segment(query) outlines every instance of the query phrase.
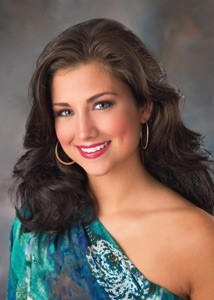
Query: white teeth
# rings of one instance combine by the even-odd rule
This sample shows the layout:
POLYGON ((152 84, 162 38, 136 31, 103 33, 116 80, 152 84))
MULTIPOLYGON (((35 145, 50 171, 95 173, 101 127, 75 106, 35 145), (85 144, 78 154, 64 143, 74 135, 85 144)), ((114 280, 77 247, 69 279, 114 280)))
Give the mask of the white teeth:
POLYGON ((108 142, 106 142, 101 145, 95 147, 89 148, 81 148, 82 151, 88 153, 93 153, 97 151, 102 149, 108 145, 108 142))

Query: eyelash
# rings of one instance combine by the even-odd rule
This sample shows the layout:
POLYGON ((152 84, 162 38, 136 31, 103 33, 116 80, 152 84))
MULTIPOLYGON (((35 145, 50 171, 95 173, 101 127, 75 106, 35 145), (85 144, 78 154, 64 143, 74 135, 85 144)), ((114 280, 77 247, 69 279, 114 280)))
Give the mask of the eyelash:
POLYGON ((72 110, 68 109, 65 109, 57 111, 54 113, 55 118, 56 117, 67 117, 72 115, 72 110))
MULTIPOLYGON (((93 110, 103 110, 107 109, 113 105, 113 102, 109 101, 100 101, 96 103, 93 106, 93 110), (102 107, 98 108, 95 107, 99 105, 102 105, 102 107)), ((70 109, 64 109, 62 110, 56 111, 54 114, 55 117, 62 117, 64 118, 74 115, 73 111, 70 109)))
POLYGON ((112 106, 113 104, 113 102, 109 101, 100 101, 96 103, 95 103, 93 107, 93 110, 96 110, 95 106, 96 107, 98 105, 102 105, 105 106, 97 109, 98 110, 104 110, 112 106))

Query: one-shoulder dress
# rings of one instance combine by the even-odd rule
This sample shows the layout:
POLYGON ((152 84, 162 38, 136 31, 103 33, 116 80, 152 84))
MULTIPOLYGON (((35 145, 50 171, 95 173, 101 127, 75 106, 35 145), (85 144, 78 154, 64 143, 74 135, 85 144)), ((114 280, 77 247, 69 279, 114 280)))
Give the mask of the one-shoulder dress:
POLYGON ((68 230, 61 234, 49 234, 38 232, 23 233, 21 222, 15 217, 11 232, 10 243, 10 265, 7 296, 9 300, 82 300, 134 299, 161 300, 179 300, 180 298, 164 288, 151 282, 136 268, 106 229, 100 221, 96 219, 91 223, 86 225, 81 223, 74 225, 68 230))

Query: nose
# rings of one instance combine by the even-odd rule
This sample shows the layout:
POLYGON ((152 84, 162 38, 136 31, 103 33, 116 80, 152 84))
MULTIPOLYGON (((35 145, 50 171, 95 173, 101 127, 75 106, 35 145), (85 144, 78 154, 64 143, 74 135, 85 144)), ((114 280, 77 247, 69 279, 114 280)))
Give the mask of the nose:
POLYGON ((85 113, 78 116, 77 125, 77 132, 80 140, 85 141, 92 139, 97 136, 98 130, 92 118, 91 118, 90 114, 85 113))

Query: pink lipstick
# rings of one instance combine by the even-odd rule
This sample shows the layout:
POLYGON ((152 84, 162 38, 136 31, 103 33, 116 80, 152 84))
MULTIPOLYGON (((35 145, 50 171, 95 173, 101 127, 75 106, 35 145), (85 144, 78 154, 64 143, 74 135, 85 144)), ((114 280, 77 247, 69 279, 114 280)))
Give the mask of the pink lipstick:
POLYGON ((109 141, 107 142, 106 142, 94 144, 87 146, 83 145, 79 146, 77 146, 77 148, 82 156, 87 159, 91 159, 100 157, 102 155, 107 151, 109 147, 111 142, 109 141))

